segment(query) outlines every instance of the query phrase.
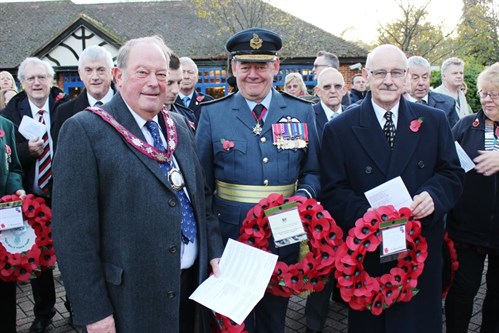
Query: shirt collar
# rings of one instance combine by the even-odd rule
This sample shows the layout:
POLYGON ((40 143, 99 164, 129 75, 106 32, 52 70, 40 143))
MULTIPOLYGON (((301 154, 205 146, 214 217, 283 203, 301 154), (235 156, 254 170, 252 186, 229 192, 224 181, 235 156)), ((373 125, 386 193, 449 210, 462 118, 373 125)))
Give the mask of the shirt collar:
POLYGON ((383 127, 386 120, 384 117, 384 115, 387 111, 391 111, 393 113, 392 118, 392 119, 396 129, 397 125, 398 115, 400 100, 389 110, 385 110, 385 109, 379 106, 371 99, 371 100, 375 114, 381 127, 383 127))
POLYGON ((43 110, 47 112, 49 112, 49 98, 47 98, 45 102, 45 103, 42 108, 40 108, 34 104, 28 99, 28 100, 32 114, 33 118, 37 115, 39 110, 43 110))
POLYGON ((265 98, 259 103, 246 99, 247 104, 250 109, 251 110, 255 109, 254 108, 257 104, 261 104, 268 110, 269 110, 271 102, 272 96, 272 89, 271 89, 265 98))
POLYGON ((342 112, 342 106, 341 104, 336 112, 332 110, 325 104, 324 104, 322 100, 320 100, 321 105, 324 110, 325 114, 327 118, 327 119, 331 119, 332 116, 336 114, 337 115, 341 114, 342 112))
POLYGON ((87 98, 90 106, 94 106, 97 101, 101 101, 104 104, 108 103, 112 98, 114 94, 113 88, 112 90, 110 87, 107 93, 102 99, 98 100, 93 97, 87 92, 87 98))

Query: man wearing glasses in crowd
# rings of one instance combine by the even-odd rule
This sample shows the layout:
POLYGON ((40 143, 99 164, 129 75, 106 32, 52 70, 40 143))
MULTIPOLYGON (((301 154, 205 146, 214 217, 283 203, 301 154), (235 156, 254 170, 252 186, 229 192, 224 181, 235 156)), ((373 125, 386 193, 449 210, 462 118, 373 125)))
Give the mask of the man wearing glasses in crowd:
MULTIPOLYGON (((313 66, 312 71, 314 74, 314 80, 318 80, 319 75, 324 69, 329 68, 333 68, 338 70, 340 65, 338 57, 334 54, 323 50, 318 52, 313 66)), ((349 94, 344 94, 342 101, 342 104, 346 106, 350 105, 351 103, 349 94)), ((315 103, 319 103, 320 98, 316 95, 311 98, 307 99, 315 103)))
MULTIPOLYGON (((51 189, 52 185, 51 168, 51 160, 53 156, 53 143, 50 130, 55 108, 61 103, 69 100, 58 87, 53 86, 54 70, 48 63, 37 58, 30 57, 25 59, 19 66, 18 78, 22 85, 23 91, 13 97, 1 115, 14 122, 16 130, 16 142, 18 154, 23 170, 23 186, 27 193, 32 193, 37 196, 44 197, 48 205, 51 206, 51 189), (46 136, 28 140, 19 131, 19 126, 24 115, 45 124, 47 128, 46 136)), ((56 312, 54 308, 56 298, 52 270, 44 270, 36 279, 31 280, 35 304, 34 309, 35 319, 30 329, 30 333, 43 333, 56 312)))
MULTIPOLYGON (((326 124, 322 141, 320 162, 321 168, 321 202, 345 233, 353 227, 356 220, 372 208, 365 197, 365 192, 396 177, 401 177, 413 201, 410 207, 414 218, 420 221, 422 226, 421 232, 428 242, 428 254, 423 272, 418 280, 419 293, 408 302, 398 302, 375 317, 369 310, 360 311, 349 308, 349 332, 395 333, 402 332, 442 332, 441 279, 441 252, 444 229, 442 218, 456 203, 462 191, 463 171, 460 166, 449 125, 444 112, 436 112, 427 106, 408 102, 403 97, 407 68, 407 59, 404 53, 394 45, 380 45, 369 54, 363 73, 371 89, 360 105, 354 107, 326 124), (418 129, 410 128, 413 121, 419 121, 418 129)), ((366 254, 364 265, 369 276, 381 276, 397 265, 397 261, 381 263, 379 251, 366 254)))

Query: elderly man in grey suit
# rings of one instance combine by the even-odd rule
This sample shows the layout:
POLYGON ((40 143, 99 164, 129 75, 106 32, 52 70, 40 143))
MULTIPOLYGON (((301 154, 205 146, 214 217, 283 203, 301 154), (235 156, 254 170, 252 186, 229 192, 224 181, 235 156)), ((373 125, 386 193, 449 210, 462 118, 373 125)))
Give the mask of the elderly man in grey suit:
POLYGON ((65 286, 73 306, 75 324, 85 326, 88 333, 115 332, 208 332, 207 312, 188 298, 197 285, 207 277, 210 263, 216 273, 222 250, 222 243, 217 220, 205 208, 211 206, 211 197, 205 195, 202 169, 196 156, 192 131, 183 116, 164 111, 170 51, 159 37, 145 37, 129 41, 120 49, 113 75, 119 91, 102 109, 90 108, 67 120, 61 128, 58 147, 54 163, 54 176, 53 237, 65 286))
POLYGON ((446 115, 451 128, 459 121, 459 117, 455 110, 455 101, 449 96, 430 90, 431 72, 431 67, 429 62, 424 58, 420 56, 412 56, 407 60, 408 72, 407 78, 408 82, 408 93, 404 95, 408 100, 419 104, 424 104, 443 111, 446 115))

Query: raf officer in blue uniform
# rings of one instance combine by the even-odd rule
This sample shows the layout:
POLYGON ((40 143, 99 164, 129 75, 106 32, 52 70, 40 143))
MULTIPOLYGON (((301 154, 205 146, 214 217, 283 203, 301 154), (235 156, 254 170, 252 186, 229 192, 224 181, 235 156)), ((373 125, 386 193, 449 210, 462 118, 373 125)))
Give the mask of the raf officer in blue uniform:
MULTIPOLYGON (((196 136, 200 159, 206 173, 208 185, 215 194, 213 209, 219 218, 224 242, 229 238, 238 239, 241 225, 248 211, 257 203, 271 193, 280 193, 285 196, 300 195, 307 197, 316 197, 319 192, 319 168, 318 159, 319 141, 315 123, 315 117, 311 104, 286 94, 281 94, 272 87, 274 76, 279 72, 279 60, 276 54, 282 46, 282 39, 275 33, 266 29, 252 28, 237 33, 228 40, 226 47, 232 57, 232 70, 237 82, 239 92, 203 105, 196 136), (305 132, 300 136, 292 132, 279 137, 277 128, 291 122, 305 132)), ((277 297, 267 293, 244 322, 246 327, 251 332, 268 332, 275 333, 284 332, 286 310, 289 298, 277 297)), ((277 249, 272 246, 269 250, 279 255, 279 260, 291 263, 296 262, 299 250, 298 245, 294 244, 277 249)))

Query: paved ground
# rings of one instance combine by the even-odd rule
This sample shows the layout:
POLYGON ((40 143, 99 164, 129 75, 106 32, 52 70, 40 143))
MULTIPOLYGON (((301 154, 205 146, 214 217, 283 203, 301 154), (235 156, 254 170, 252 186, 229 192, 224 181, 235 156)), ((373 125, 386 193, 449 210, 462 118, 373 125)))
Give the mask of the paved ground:
MULTIPOLYGON (((30 325, 33 320, 33 300, 30 284, 18 284, 17 327, 17 333, 28 333, 30 325)), ((64 288, 60 277, 60 273, 57 270, 54 274, 56 286, 57 302, 56 307, 57 313, 46 333, 59 333, 80 332, 71 326, 68 319, 69 315, 63 303, 65 294, 64 288)), ((302 297, 292 297, 289 304, 286 325, 286 332, 291 333, 298 332, 302 333, 305 332, 305 321, 304 310, 306 299, 302 297)), ((347 310, 345 306, 331 301, 329 309, 328 318, 323 333, 347 332, 347 310)), ((481 307, 485 294, 484 280, 482 280, 482 286, 475 300, 474 312, 471 321, 469 332, 479 332, 481 320, 481 307)), ((444 333, 445 331, 445 321, 444 324, 444 333)))

